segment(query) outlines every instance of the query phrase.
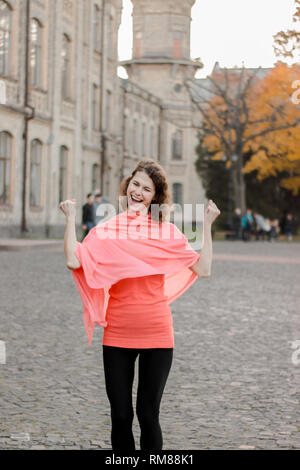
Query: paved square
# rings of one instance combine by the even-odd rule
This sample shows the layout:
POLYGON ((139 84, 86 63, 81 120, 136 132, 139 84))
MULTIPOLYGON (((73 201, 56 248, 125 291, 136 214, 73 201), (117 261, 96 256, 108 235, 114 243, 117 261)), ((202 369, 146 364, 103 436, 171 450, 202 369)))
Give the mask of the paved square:
MULTIPOLYGON (((211 279, 198 279, 184 295, 172 304, 175 333, 174 360, 161 405, 161 422, 164 438, 164 449, 300 449, 300 326, 299 303, 300 269, 300 244, 257 242, 214 242, 214 259, 211 279)), ((97 326, 91 347, 87 348, 87 339, 82 320, 82 305, 70 271, 66 268, 61 248, 45 247, 27 251, 0 251, 0 311, 1 319, 0 340, 6 345, 6 364, 0 363, 0 449, 26 448, 39 449, 97 449, 110 448, 110 413, 105 391, 101 345, 102 329, 97 326)), ((134 427, 137 449, 139 448, 139 430, 135 416, 134 427)))

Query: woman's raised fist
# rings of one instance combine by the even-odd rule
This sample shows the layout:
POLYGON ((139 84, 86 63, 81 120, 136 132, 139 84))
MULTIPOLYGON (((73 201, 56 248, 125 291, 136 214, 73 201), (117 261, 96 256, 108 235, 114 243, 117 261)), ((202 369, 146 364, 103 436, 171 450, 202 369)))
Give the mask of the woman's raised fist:
POLYGON ((67 200, 60 203, 59 206, 60 210, 63 212, 66 217, 75 217, 76 215, 76 200, 74 199, 70 200, 67 200))

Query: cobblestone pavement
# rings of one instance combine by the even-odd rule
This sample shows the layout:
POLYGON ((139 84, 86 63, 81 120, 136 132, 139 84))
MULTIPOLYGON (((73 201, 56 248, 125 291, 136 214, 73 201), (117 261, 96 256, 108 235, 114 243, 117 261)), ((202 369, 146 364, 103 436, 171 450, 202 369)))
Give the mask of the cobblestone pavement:
MULTIPOLYGON (((295 341, 300 340, 299 294, 300 278, 300 244, 257 242, 239 242, 214 242, 215 257, 211 279, 198 279, 185 294, 172 304, 175 333, 174 360, 161 405, 161 424, 164 436, 164 449, 300 449, 300 352, 298 357, 295 341)), ((97 326, 91 347, 87 348, 87 340, 82 320, 82 304, 71 275, 65 266, 62 248, 47 248, 15 252, 0 252, 0 310, 1 318, 0 339, 6 345, 6 363, 0 365, 0 449, 110 449, 110 419, 109 406, 105 391, 101 345, 102 329, 97 326)), ((137 445, 139 449, 139 429, 135 416, 134 430, 137 445)))

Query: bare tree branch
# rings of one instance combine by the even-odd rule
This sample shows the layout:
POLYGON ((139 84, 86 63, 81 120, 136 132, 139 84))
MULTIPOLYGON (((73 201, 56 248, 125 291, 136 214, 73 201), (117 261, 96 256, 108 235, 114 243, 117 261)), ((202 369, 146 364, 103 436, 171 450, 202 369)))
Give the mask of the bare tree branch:
MULTIPOLYGON (((215 134, 220 140, 224 146, 224 148, 230 151, 231 151, 231 148, 230 148, 228 143, 224 137, 222 128, 221 128, 210 118, 208 114, 194 98, 189 85, 186 81, 186 86, 190 95, 192 102, 194 102, 200 112, 203 116, 205 120, 209 123, 212 129, 214 129, 215 133, 215 134)), ((214 135, 213 131, 210 135, 214 135)))
POLYGON ((292 124, 289 123, 289 124, 279 126, 266 129, 258 133, 250 135, 249 137, 244 140, 243 145, 245 145, 248 141, 253 140, 258 137, 260 137, 269 133, 274 132, 279 130, 283 130, 295 127, 300 124, 300 119, 298 119, 292 124))

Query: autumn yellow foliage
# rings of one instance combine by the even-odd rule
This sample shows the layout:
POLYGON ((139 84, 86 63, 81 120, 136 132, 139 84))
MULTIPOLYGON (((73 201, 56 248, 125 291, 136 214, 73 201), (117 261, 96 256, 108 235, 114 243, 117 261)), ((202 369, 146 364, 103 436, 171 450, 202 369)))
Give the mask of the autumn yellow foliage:
POLYGON ((251 82, 251 86, 244 87, 245 93, 241 91, 248 78, 254 73, 244 68, 242 78, 240 70, 234 70, 216 74, 212 77, 217 88, 216 93, 203 110, 204 135, 203 144, 213 156, 213 160, 229 159, 238 147, 241 153, 245 154, 250 152, 252 156, 243 167, 243 174, 256 170, 258 181, 273 175, 279 177, 281 186, 291 190, 296 196, 300 187, 300 104, 296 104, 292 98, 296 91, 293 86, 300 77, 300 65, 289 66, 279 61, 263 78, 256 77, 251 82), (222 96, 222 90, 226 90, 226 96, 222 96))
MULTIPOLYGON (((294 122, 298 117, 300 120, 300 105, 293 102, 292 97, 295 90, 292 86, 294 81, 300 79, 300 66, 295 66, 289 67, 283 63, 278 63, 267 75, 252 88, 249 98, 251 105, 250 109, 251 113, 251 119, 258 120, 265 118, 269 115, 272 120, 272 110, 276 106, 282 105, 283 110, 281 114, 276 116, 276 126, 279 129, 256 138, 248 143, 244 150, 253 152, 253 157, 245 164, 243 172, 248 173, 255 170, 257 171, 257 176, 260 181, 269 176, 284 174, 280 182, 281 186, 286 188, 292 191, 296 196, 300 187, 300 126, 280 129, 280 126, 286 127, 286 124, 294 122)), ((256 132, 263 131, 268 125, 267 118, 265 121, 254 126, 256 132)), ((253 132, 253 127, 246 132, 253 132)))

